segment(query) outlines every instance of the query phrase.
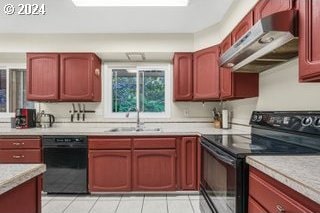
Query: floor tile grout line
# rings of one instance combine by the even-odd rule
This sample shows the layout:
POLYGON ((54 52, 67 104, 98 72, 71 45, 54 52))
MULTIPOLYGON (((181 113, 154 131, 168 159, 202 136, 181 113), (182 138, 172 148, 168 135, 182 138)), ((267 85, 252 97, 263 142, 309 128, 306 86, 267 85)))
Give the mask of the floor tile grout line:
POLYGON ((88 212, 89 213, 90 213, 100 198, 100 197, 99 195, 98 199, 96 199, 94 203, 88 212))
POLYGON ((141 213, 143 212, 144 202, 145 198, 145 194, 144 193, 143 197, 141 211, 141 213))
POLYGON ((192 203, 191 200, 190 195, 188 195, 188 199, 190 204, 193 211, 193 213, 195 213, 195 208, 194 208, 192 203))
POLYGON ((167 213, 169 213, 168 199, 167 194, 166 195, 166 201, 167 213))
POLYGON ((70 205, 75 201, 78 196, 77 194, 72 201, 71 199, 71 201, 62 212, 63 213, 67 210, 67 207, 68 209, 70 205))
POLYGON ((123 195, 121 195, 117 206, 115 210, 115 213, 118 211, 121 201, 123 197, 123 195))

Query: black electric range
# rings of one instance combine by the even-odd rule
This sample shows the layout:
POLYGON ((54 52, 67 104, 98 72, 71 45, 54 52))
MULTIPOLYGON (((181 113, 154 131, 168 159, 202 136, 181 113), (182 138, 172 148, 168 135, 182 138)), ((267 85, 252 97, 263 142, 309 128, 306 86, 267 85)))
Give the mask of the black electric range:
POLYGON ((253 112, 251 119, 252 131, 251 135, 203 135, 201 139, 201 190, 202 198, 201 207, 203 212, 226 213, 240 213, 247 212, 248 184, 248 166, 245 162, 245 157, 249 155, 320 155, 320 112, 253 112))

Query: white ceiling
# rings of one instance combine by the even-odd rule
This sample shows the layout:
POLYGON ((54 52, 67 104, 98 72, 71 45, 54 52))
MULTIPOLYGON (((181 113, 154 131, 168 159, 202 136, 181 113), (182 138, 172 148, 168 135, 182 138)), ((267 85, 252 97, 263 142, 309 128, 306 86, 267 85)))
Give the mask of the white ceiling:
POLYGON ((190 0, 190 5, 187 7, 162 7, 158 8, 152 7, 135 7, 131 8, 125 7, 100 8, 94 7, 75 7, 71 0, 13 0, 1 0, 0 5, 0 33, 194 33, 204 29, 220 21, 234 0, 190 0), (4 5, 8 3, 13 3, 17 6, 19 2, 26 3, 46 4, 47 14, 43 16, 21 16, 15 15, 9 16, 4 14, 3 9, 4 5))

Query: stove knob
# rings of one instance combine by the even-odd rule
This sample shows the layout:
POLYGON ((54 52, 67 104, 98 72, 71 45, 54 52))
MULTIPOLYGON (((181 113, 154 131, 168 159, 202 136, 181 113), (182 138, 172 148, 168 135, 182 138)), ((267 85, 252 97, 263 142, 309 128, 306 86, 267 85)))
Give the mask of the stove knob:
POLYGON ((253 115, 252 118, 253 123, 254 122, 257 121, 258 117, 257 115, 253 115))
POLYGON ((315 120, 313 126, 314 124, 314 127, 320 128, 320 117, 317 117, 315 120))
POLYGON ((264 116, 260 115, 257 117, 257 122, 258 122, 262 121, 263 117, 264 116))
POLYGON ((312 117, 306 117, 302 119, 301 124, 302 126, 306 127, 311 125, 313 121, 312 117))

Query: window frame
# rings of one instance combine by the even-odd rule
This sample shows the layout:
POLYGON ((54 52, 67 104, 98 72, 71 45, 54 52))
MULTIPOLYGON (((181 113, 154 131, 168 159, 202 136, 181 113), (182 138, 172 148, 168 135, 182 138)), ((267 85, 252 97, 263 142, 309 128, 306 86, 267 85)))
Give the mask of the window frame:
MULTIPOLYGON (((121 113, 112 112, 112 69, 135 69, 139 70, 152 69, 160 69, 164 71, 165 75, 165 112, 140 112, 140 118, 171 118, 171 102, 172 80, 171 82, 172 77, 171 72, 172 74, 172 69, 169 63, 161 63, 163 64, 155 63, 156 64, 148 63, 103 63, 103 71, 104 69, 103 75, 104 87, 103 91, 104 91, 103 97, 104 103, 104 118, 122 118, 126 119, 126 112, 119 112, 121 113)), ((130 118, 136 118, 137 114, 138 113, 130 112, 130 118)), ((137 103, 139 104, 138 86, 137 88, 137 103)), ((137 74, 137 84, 139 78, 137 74)))
POLYGON ((9 105, 10 101, 9 99, 10 97, 9 92, 10 94, 9 87, 10 89, 9 84, 10 81, 8 79, 10 75, 10 70, 13 69, 20 69, 27 70, 27 68, 25 63, 0 63, 0 69, 2 70, 6 70, 6 78, 7 76, 6 83, 6 98, 7 96, 6 105, 6 112, 0 112, 0 118, 10 118, 15 116, 15 112, 9 112, 9 105))

